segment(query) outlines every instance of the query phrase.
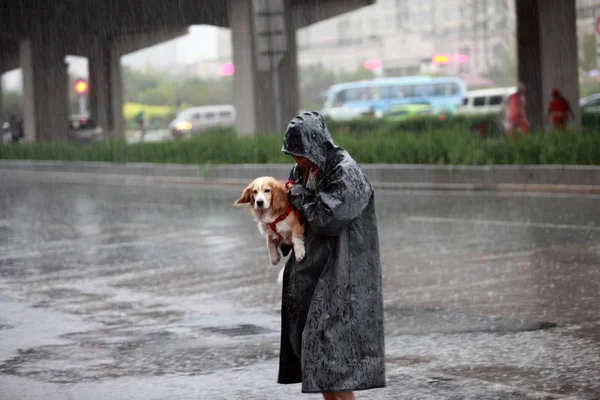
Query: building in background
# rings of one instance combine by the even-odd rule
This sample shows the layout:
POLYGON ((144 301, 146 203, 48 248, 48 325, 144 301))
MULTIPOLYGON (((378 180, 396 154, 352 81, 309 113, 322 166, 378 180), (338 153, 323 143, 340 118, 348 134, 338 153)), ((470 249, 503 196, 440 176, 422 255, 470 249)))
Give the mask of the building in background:
MULTIPOLYGON (((380 74, 388 76, 410 75, 427 72, 483 74, 499 62, 500 55, 509 49, 515 35, 515 9, 514 0, 379 0, 374 5, 300 29, 297 34, 298 58, 300 66, 312 65, 320 63, 335 71, 354 72, 370 60, 377 60, 381 66, 380 74), (438 64, 431 62, 437 54, 438 64)), ((230 32, 226 29, 220 29, 218 35, 218 59, 231 61, 230 32)))
MULTIPOLYGON (((377 74, 387 76, 399 76, 433 72, 465 76, 482 75, 499 66, 507 52, 514 52, 516 25, 515 0, 377 0, 376 4, 297 30, 298 61, 300 66, 320 64, 337 72, 354 72, 370 60, 378 60, 381 67, 377 74)), ((229 29, 218 27, 216 59, 208 61, 201 61, 186 69, 204 78, 215 78, 221 75, 221 65, 232 62, 231 35, 229 29)), ((595 9, 600 8, 600 0, 577 0, 579 32, 593 33, 595 9)))
POLYGON ((595 20, 598 14, 598 10, 600 10, 600 0, 576 0, 577 14, 577 24, 580 35, 582 33, 594 34, 595 30, 595 20))

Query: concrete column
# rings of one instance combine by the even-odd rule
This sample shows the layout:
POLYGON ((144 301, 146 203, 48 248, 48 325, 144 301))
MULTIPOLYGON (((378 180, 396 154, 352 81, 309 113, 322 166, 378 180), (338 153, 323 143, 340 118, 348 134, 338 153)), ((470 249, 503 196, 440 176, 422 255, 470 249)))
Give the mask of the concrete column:
POLYGON ((534 129, 547 126, 548 122, 546 118, 547 110, 553 88, 558 88, 569 101, 576 116, 576 122, 570 122, 570 127, 576 127, 580 125, 578 70, 578 62, 575 0, 567 0, 555 2, 550 2, 543 0, 516 0, 519 71, 519 78, 527 87, 528 116, 534 129))
MULTIPOLYGON (((3 101, 4 97, 3 88, 3 80, 2 73, 0 73, 0 130, 1 132, 1 127, 6 118, 3 101)), ((0 139, 0 144, 1 142, 1 137, 0 139)))
POLYGON ((88 59, 90 86, 90 94, 89 92, 91 117, 102 127, 105 133, 105 137, 122 138, 125 136, 125 126, 123 114, 123 87, 122 72, 120 60, 120 54, 110 40, 100 39, 95 39, 91 44, 88 59))
POLYGON ((65 59, 66 55, 60 45, 61 41, 53 36, 50 30, 43 30, 32 33, 32 37, 20 42, 20 52, 23 80, 23 99, 25 140, 30 142, 37 141, 60 141, 68 139, 68 120, 69 116, 68 97, 68 74, 65 59))
POLYGON ((235 66, 234 85, 235 104, 237 116, 236 121, 236 128, 239 135, 247 135, 259 132, 280 132, 286 128, 288 123, 299 111, 298 79, 296 45, 296 33, 293 25, 290 0, 285 0, 284 15, 286 23, 287 51, 278 67, 278 78, 280 121, 276 120, 276 111, 277 107, 275 97, 273 71, 260 71, 257 67, 257 59, 256 55, 257 43, 254 28, 256 23, 253 6, 253 0, 231 0, 229 4, 229 19, 232 32, 233 61, 235 66))

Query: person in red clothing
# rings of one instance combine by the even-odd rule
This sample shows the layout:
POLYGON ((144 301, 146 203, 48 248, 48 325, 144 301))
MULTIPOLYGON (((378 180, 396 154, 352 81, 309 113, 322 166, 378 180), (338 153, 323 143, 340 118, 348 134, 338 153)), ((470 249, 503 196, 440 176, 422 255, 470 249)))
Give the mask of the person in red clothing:
POLYGON ((519 129, 525 135, 529 134, 530 126, 526 116, 525 107, 525 101, 526 89, 524 83, 519 83, 517 87, 517 91, 508 97, 505 103, 505 115, 507 123, 507 135, 509 139, 514 140, 516 130, 519 129))
POLYGON ((551 119, 554 130, 562 130, 566 129, 567 121, 570 115, 572 119, 576 119, 570 105, 566 98, 563 97, 558 89, 552 89, 552 98, 549 104, 548 113, 548 118, 551 119))

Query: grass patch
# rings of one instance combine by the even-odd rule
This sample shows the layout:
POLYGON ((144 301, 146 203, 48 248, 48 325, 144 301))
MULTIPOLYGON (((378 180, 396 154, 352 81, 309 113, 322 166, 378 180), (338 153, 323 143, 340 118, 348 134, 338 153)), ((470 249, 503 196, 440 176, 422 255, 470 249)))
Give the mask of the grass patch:
POLYGON ((140 111, 145 111, 146 116, 150 118, 160 118, 158 119, 168 118, 173 116, 175 112, 175 108, 167 106, 157 106, 147 105, 136 103, 125 103, 123 107, 123 113, 126 120, 134 119, 140 111))

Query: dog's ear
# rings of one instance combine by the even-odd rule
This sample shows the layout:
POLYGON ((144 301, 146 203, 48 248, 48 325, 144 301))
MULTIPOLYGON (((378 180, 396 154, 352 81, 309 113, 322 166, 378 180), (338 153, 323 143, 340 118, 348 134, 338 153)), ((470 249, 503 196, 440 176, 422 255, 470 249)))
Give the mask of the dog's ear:
POLYGON ((286 189, 285 190, 285 185, 281 183, 278 183, 272 186, 272 206, 275 211, 280 212, 285 212, 286 209, 289 202, 288 199, 288 193, 286 189))
POLYGON ((243 192, 240 198, 236 200, 237 201, 233 204, 237 206, 250 203, 252 200, 252 196, 253 192, 251 186, 248 186, 243 192))

